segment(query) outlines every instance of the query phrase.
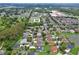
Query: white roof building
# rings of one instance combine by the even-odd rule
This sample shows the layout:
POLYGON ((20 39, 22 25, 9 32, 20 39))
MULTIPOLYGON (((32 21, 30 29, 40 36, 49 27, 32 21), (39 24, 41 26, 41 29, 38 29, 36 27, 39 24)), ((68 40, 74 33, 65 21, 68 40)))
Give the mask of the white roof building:
POLYGON ((65 16, 65 14, 61 12, 54 10, 53 10, 51 14, 51 16, 56 16, 54 17, 59 16, 65 16))
POLYGON ((38 17, 31 17, 29 22, 31 23, 35 22, 39 23, 40 22, 40 18, 38 17))
POLYGON ((26 44, 27 43, 27 39, 21 39, 23 40, 19 43, 23 44, 26 44))
POLYGON ((34 46, 30 46, 29 49, 36 49, 36 47, 34 46))
POLYGON ((71 49, 67 49, 69 48, 65 49, 65 52, 68 53, 69 53, 71 49))

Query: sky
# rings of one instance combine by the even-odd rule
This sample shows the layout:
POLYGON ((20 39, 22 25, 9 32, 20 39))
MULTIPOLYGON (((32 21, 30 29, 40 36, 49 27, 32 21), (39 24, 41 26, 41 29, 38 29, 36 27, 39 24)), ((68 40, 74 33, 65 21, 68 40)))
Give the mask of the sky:
POLYGON ((79 3, 79 0, 0 0, 0 3, 79 3))

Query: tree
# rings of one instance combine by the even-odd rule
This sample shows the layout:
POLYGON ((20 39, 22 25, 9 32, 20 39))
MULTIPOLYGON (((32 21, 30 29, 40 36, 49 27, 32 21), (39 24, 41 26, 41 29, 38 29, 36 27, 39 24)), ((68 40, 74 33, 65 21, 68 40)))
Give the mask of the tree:
POLYGON ((67 44, 65 43, 61 43, 61 46, 62 50, 65 50, 67 46, 67 44))

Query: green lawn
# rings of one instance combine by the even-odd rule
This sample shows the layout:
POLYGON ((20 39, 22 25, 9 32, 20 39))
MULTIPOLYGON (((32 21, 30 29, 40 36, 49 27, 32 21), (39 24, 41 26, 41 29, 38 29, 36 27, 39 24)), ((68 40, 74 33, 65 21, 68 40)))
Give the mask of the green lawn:
POLYGON ((79 47, 76 47, 72 49, 71 52, 72 55, 77 55, 78 51, 79 51, 79 47))
POLYGON ((72 33, 68 32, 67 33, 63 33, 61 34, 65 37, 69 37, 74 34, 76 33, 72 33))
POLYGON ((50 55, 50 46, 48 44, 43 46, 43 51, 39 52, 38 51, 38 55, 50 55))

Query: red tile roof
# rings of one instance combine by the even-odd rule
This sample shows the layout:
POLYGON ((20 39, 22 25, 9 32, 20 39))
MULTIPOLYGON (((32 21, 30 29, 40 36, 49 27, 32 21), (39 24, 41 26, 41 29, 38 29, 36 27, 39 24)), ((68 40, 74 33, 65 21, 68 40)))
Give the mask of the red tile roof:
POLYGON ((56 46, 52 46, 51 48, 51 52, 55 53, 56 51, 57 53, 57 47, 56 46))

